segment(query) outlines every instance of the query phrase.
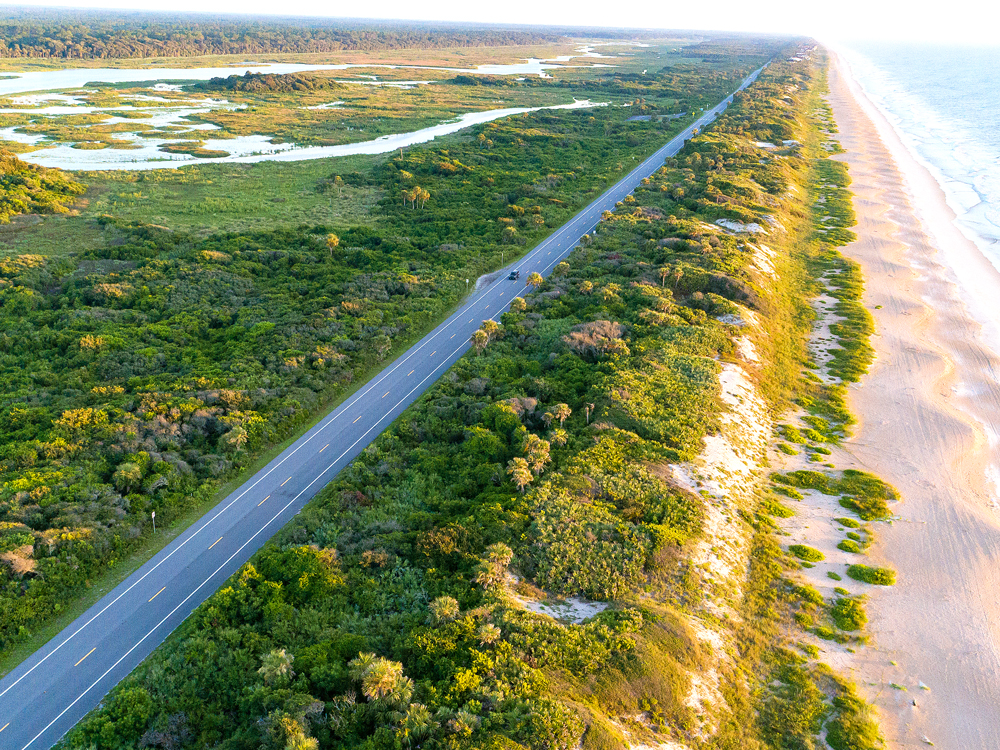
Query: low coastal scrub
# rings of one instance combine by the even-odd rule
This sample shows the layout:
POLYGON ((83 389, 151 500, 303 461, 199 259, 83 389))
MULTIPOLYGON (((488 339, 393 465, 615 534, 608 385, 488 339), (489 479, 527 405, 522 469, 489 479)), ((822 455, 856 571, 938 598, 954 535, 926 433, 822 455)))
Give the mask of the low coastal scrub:
POLYGON ((794 544, 789 547, 789 552, 796 557, 807 562, 817 562, 821 561, 825 558, 822 552, 812 547, 800 544, 794 544))
POLYGON ((898 501, 899 495, 896 489, 879 478, 869 473, 848 468, 842 472, 840 477, 834 477, 820 472, 808 470, 799 470, 782 474, 776 473, 771 475, 771 481, 780 486, 795 488, 816 490, 828 495, 842 495, 839 502, 841 506, 854 511, 865 521, 886 520, 892 516, 887 502, 898 501))
MULTIPOLYGON (((13 216, 30 213, 65 213, 85 190, 83 185, 65 173, 58 170, 48 169, 24 162, 12 154, 0 150, 0 224, 8 224, 13 216)), ((8 283, 0 280, 0 294, 9 294, 8 283)), ((3 263, 19 263, 4 258, 3 263)))
POLYGON ((895 585, 896 580, 896 574, 892 569, 879 567, 872 567, 861 564, 855 564, 849 566, 846 572, 848 576, 858 581, 874 585, 887 586, 895 585))

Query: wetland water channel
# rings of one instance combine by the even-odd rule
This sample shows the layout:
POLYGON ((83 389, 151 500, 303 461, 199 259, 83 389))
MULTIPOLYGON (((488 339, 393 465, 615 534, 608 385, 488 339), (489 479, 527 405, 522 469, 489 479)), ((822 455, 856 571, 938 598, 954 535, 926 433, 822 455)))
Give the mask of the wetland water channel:
MULTIPOLYGON (((0 79, 0 97, 29 94, 8 100, 17 106, 0 109, 0 114, 21 114, 53 117, 109 111, 107 122, 129 121, 110 113, 127 110, 150 115, 147 119, 132 120, 138 123, 183 126, 210 151, 226 152, 226 156, 197 157, 189 154, 164 152, 160 147, 177 141, 121 131, 116 137, 131 142, 131 148, 84 149, 65 143, 49 147, 46 136, 19 132, 16 126, 0 129, 0 139, 36 146, 39 150, 18 154, 23 161, 66 170, 143 170, 172 168, 199 163, 281 161, 294 161, 363 154, 379 154, 418 144, 475 125, 517 114, 545 109, 570 109, 603 105, 585 100, 555 106, 506 108, 466 113, 454 119, 408 133, 388 134, 372 140, 329 146, 300 146, 294 143, 273 143, 270 136, 260 134, 205 140, 206 132, 220 129, 215 125, 193 121, 186 118, 220 108, 239 108, 225 100, 201 99, 177 100, 178 107, 132 105, 103 108, 88 106, 72 95, 88 84, 148 83, 151 91, 147 101, 171 101, 154 96, 158 92, 181 89, 175 82, 198 81, 248 72, 281 74, 355 68, 407 69, 497 75, 544 76, 549 68, 611 66, 590 63, 585 66, 565 66, 574 56, 561 56, 552 60, 531 59, 515 64, 480 65, 475 68, 462 68, 375 64, 258 64, 250 62, 234 67, 193 68, 144 68, 132 69, 86 68, 10 73, 15 77, 0 79)), ((601 57, 582 47, 580 57, 601 57)), ((387 80, 383 85, 403 85, 387 80)), ((324 107, 335 107, 341 102, 332 102, 324 107)), ((139 103, 144 97, 132 96, 139 103)))

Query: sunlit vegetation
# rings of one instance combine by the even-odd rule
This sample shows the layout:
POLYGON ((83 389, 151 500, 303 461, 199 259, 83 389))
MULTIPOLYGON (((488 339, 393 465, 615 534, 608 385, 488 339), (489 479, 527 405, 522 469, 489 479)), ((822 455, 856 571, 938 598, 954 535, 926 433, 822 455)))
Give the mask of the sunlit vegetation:
MULTIPOLYGON (((722 230, 713 220, 761 222, 785 199, 793 165, 762 162, 755 131, 782 128, 784 84, 789 77, 808 84, 808 72, 775 65, 716 128, 700 137, 617 208, 549 280, 535 279, 500 321, 477 330, 471 351, 328 487, 64 742, 64 747, 186 746, 236 748, 340 747, 623 748, 630 742, 693 741, 701 712, 688 703, 691 674, 708 664, 708 648, 687 623, 706 601, 689 555, 704 533, 706 499, 675 483, 668 465, 693 458, 720 425, 719 363, 734 360, 733 326, 718 319, 747 309, 775 317, 752 270, 753 248, 744 235, 722 230), (521 601, 548 595, 581 596, 610 606, 581 623, 560 622, 525 611, 521 601)), ((756 534, 736 634, 733 674, 724 674, 711 747, 815 747, 826 726, 838 747, 876 748, 882 742, 866 706, 845 682, 778 647, 780 630, 793 613, 853 628, 865 624, 854 600, 844 596, 829 606, 813 587, 787 585, 783 575, 788 559, 767 532, 767 516, 746 514, 756 534)), ((564 137, 556 117, 526 118, 539 126, 540 136, 487 125, 463 148, 413 150, 372 172, 385 193, 378 210, 424 254, 419 262, 445 264, 476 247, 526 247, 559 219, 550 212, 581 186, 581 175, 545 170, 553 179, 519 178, 517 191, 482 170, 515 154, 550 154, 564 137), (429 198, 408 198, 419 187, 429 198)), ((308 252, 377 263, 377 255, 349 255, 357 229, 322 227, 308 252)), ((190 250, 227 252, 237 264, 254 245, 245 238, 209 239, 190 250)), ((325 190, 349 189, 371 177, 331 173, 325 190)), ((780 404, 792 391, 777 379, 770 392, 780 404)), ((772 499, 762 509, 783 516, 789 511, 772 499)), ((819 484, 810 477, 781 486, 819 484)))
MULTIPOLYGON (((449 147, 415 148, 363 170, 317 177, 306 190, 330 203, 365 193, 380 196, 370 226, 335 224, 194 236, 173 228, 101 215, 96 239, 75 253, 49 257, 24 253, 3 261, 0 354, 3 382, 0 519, 11 533, 33 535, 33 548, 18 544, 20 563, 4 568, 0 648, 26 637, 109 564, 133 551, 151 531, 150 512, 167 525, 189 506, 206 502, 223 482, 251 464, 264 449, 290 435, 398 349, 429 328, 465 293, 464 279, 481 275, 541 239, 620 175, 631 155, 641 156, 659 146, 675 125, 626 121, 620 108, 595 111, 538 112, 488 124, 449 147)), ((608 392, 653 377, 649 400, 615 401, 616 416, 632 430, 646 419, 643 435, 662 444, 665 458, 693 456, 699 436, 713 425, 714 365, 705 355, 729 348, 721 323, 695 336, 681 329, 644 353, 640 370, 605 371, 608 392), (668 412, 649 419, 656 397, 675 389, 681 399, 668 412)), ((558 310, 581 371, 607 355, 627 354, 632 324, 648 325, 636 314, 596 326, 587 317, 625 299, 664 315, 675 292, 656 286, 635 291, 619 273, 605 280, 584 269, 559 279, 580 284, 579 311, 558 310), (597 296, 581 291, 596 282, 604 290, 597 296)), ((634 511, 654 527, 616 537, 616 549, 631 560, 632 571, 620 578, 577 573, 584 591, 619 591, 635 582, 646 550, 682 540, 698 526, 689 499, 661 492, 661 481, 639 473, 651 508, 634 511)), ((683 286, 695 305, 673 325, 707 322, 699 286, 714 278, 691 270, 683 286)), ((558 452, 573 438, 555 402, 543 439, 558 452)), ((142 173, 120 177, 140 196, 145 185, 199 178, 142 173)), ((538 562, 539 576, 564 576, 566 564, 556 554, 538 562)), ((529 335, 538 312, 523 310, 515 329, 529 335)), ((524 489, 544 470, 545 462, 535 455, 524 489)), ((676 225, 677 232, 699 235, 695 221, 676 225)), ((579 387, 589 389, 594 372, 579 387)))
MULTIPOLYGON (((31 213, 42 214, 67 212, 76 199, 86 190, 84 186, 63 172, 42 168, 23 162, 12 154, 0 151, 0 224, 8 224, 13 216, 31 213)), ((0 294, 5 288, 0 284, 0 294)))

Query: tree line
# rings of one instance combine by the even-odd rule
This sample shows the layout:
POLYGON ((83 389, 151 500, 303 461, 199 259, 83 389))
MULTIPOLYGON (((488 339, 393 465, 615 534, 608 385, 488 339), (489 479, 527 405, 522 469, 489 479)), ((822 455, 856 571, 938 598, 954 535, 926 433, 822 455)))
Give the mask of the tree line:
POLYGON ((450 24, 372 22, 346 20, 262 19, 245 16, 193 15, 119 11, 114 12, 69 10, 10 9, 0 14, 0 57, 21 58, 107 59, 242 54, 331 52, 350 50, 499 46, 551 43, 560 39, 557 34, 544 30, 497 26, 465 26, 450 24))

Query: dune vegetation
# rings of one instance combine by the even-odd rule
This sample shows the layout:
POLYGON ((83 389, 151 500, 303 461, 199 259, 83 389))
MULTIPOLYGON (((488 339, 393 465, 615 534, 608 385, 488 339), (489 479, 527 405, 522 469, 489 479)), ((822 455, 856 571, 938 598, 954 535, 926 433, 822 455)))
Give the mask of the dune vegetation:
MULTIPOLYGON (((717 121, 617 207, 548 280, 536 279, 497 324, 484 324, 461 360, 61 742, 61 747, 324 748, 616 748, 672 742, 684 747, 745 748, 882 747, 872 712, 851 686, 795 643, 808 628, 844 641, 865 624, 860 600, 842 594, 832 602, 790 578, 800 565, 780 550, 772 517, 787 515, 758 470, 718 489, 706 445, 762 457, 770 434, 769 419, 803 397, 828 416, 831 435, 849 421, 842 404, 802 376, 810 315, 799 291, 812 277, 812 226, 798 196, 824 156, 800 148, 823 77, 820 51, 787 63, 790 45, 717 121), (755 431, 733 415, 753 414, 765 429, 755 431)), ((378 184, 377 227, 324 226, 199 238, 116 218, 103 223, 108 240, 91 258, 116 278, 84 278, 68 260, 62 275, 21 282, 29 297, 57 288, 58 309, 78 311, 71 320, 135 320, 148 340, 140 360, 107 357, 136 372, 105 379, 115 394, 90 389, 55 387, 19 442, 34 474, 55 470, 46 445, 76 445, 90 487, 100 484, 112 525, 169 497, 182 482, 207 482, 212 467, 233 468, 275 429, 317 409, 327 388, 336 388, 381 343, 387 350, 439 316, 462 290, 455 280, 535 241, 613 175, 618 153, 605 150, 630 132, 620 116, 587 112, 530 115, 476 128, 473 138, 447 148, 416 148, 359 174, 329 174, 321 190, 378 184), (197 316, 163 307, 174 295, 155 291, 184 279, 204 308, 197 316), (123 283, 121 307, 92 289, 123 283), (157 356, 202 367, 180 375, 157 356), (575 170, 585 133, 591 169, 575 170), (565 148, 571 156, 558 171, 552 163, 565 148)), ((112 333, 78 328, 65 335, 53 371, 85 386, 112 333), (107 338, 84 354, 84 334, 107 338)), ((878 510, 892 489, 865 476, 807 472, 771 486, 837 489, 878 510)), ((79 503, 54 482, 32 505, 29 493, 17 499, 42 528, 22 523, 15 532, 40 538, 79 503)), ((653 120, 638 122, 636 153, 663 136, 653 120)))

